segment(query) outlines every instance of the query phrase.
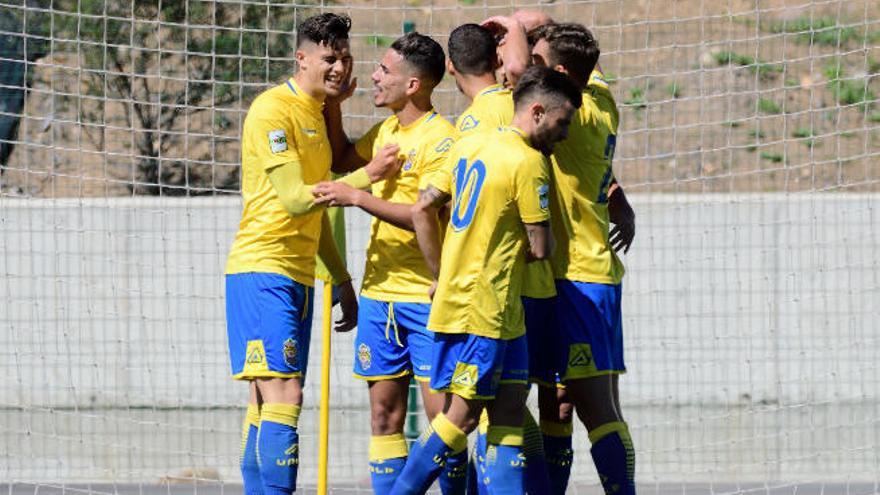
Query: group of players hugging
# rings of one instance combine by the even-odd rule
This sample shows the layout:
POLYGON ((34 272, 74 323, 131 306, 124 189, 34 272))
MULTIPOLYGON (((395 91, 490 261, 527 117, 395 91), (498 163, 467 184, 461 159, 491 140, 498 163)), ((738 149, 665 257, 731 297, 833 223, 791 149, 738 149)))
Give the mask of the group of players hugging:
POLYGON ((580 24, 555 22, 539 12, 521 11, 454 28, 448 38, 448 59, 435 39, 413 32, 398 38, 385 52, 372 75, 374 105, 392 113, 353 144, 345 134, 340 104, 355 91, 349 42, 350 18, 329 12, 306 19, 297 30, 296 73, 285 82, 260 94, 249 108, 241 134, 243 215, 225 268, 229 349, 233 376, 250 382, 250 396, 243 431, 241 467, 246 494, 279 495, 295 492, 298 462, 298 423, 308 356, 316 260, 322 261, 330 273, 343 312, 336 331, 358 330, 354 346, 354 376, 368 383, 371 418, 368 467, 376 494, 423 494, 436 479, 443 494, 563 494, 573 462, 572 436, 574 412, 588 431, 593 461, 606 493, 634 494, 634 449, 619 403, 618 376, 624 371, 621 319, 621 279, 625 270, 615 252, 629 249, 634 236, 634 214, 611 170, 619 118, 615 103, 598 65, 599 47, 592 33, 580 24), (358 207, 374 216, 360 296, 356 295, 331 233, 326 206, 358 207), (452 124, 433 108, 431 93, 447 72, 471 104, 452 124), (429 426, 409 447, 403 434, 410 378, 418 381, 429 426), (539 422, 525 406, 530 383, 538 384, 539 422), (478 432, 469 457, 468 434, 478 432))

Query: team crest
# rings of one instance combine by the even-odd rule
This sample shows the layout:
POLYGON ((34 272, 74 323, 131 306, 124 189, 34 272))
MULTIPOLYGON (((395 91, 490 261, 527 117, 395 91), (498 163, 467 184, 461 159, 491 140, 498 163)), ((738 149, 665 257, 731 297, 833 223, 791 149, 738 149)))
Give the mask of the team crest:
POLYGON ((407 156, 406 162, 404 164, 402 168, 405 171, 409 171, 413 166, 414 160, 415 162, 416 150, 414 149, 410 150, 407 156))
POLYGON ((296 366, 298 352, 297 343, 293 338, 288 338, 283 345, 283 351, 284 359, 287 364, 292 367, 296 366))
POLYGON ((473 129, 479 125, 479 121, 475 119, 472 115, 469 115, 464 118, 459 126, 459 131, 467 131, 473 129))
POLYGON ((361 343, 358 348, 358 360, 362 369, 367 371, 371 366, 371 349, 366 343, 361 343))
POLYGON ((453 143, 453 138, 446 137, 435 147, 435 151, 439 153, 443 153, 449 150, 453 143))
POLYGON ((549 185, 543 184, 538 187, 537 191, 539 199, 539 204, 540 208, 546 210, 549 205, 549 185))

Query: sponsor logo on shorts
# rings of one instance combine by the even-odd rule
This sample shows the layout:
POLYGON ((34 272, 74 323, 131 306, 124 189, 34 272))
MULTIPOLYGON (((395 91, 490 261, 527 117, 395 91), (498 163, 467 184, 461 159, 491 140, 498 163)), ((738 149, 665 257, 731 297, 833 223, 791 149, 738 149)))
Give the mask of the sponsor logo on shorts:
POLYGON ((590 346, 587 344, 572 344, 570 350, 568 364, 568 368, 585 368, 592 367, 594 363, 593 360, 590 346))
POLYGON ((291 367, 295 367, 297 363, 298 349, 297 341, 292 338, 288 338, 283 345, 283 353, 285 362, 291 367))
POLYGON ((454 371, 452 379, 452 384, 457 386, 471 388, 476 386, 478 375, 478 369, 477 365, 458 362, 454 371))
POLYGON ((371 349, 366 343, 361 343, 358 348, 358 360, 362 369, 367 371, 371 366, 371 349))
POLYGON ((265 352, 262 340, 252 340, 247 342, 247 346, 245 354, 245 360, 243 372, 246 374, 268 371, 268 366, 265 355, 265 352))

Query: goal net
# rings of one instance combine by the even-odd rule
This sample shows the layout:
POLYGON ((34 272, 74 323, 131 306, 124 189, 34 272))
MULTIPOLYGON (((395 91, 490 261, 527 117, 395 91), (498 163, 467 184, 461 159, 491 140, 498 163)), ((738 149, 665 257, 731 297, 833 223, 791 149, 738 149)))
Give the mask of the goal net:
MULTIPOLYGON (((246 389, 230 379, 226 346, 222 271, 240 217, 240 130, 254 95, 293 74, 294 26, 320 11, 346 12, 353 18, 352 50, 360 89, 344 107, 346 129, 355 137, 389 114, 370 103, 370 73, 391 42, 407 28, 431 35, 444 46, 453 27, 524 7, 544 10, 556 20, 581 22, 595 31, 602 50, 600 61, 622 113, 614 171, 636 208, 638 229, 624 280, 624 325, 628 373, 620 379, 624 414, 634 435, 639 490, 654 493, 876 493, 880 484, 880 105, 880 6, 875 0, 690 0, 676 1, 351 0, 343 2, 294 0, 0 0, 0 377, 0 485, 11 494, 60 490, 142 493, 239 490, 238 455, 246 389)), ((337 493, 369 493, 367 454, 370 422, 365 385, 351 377, 354 334, 335 334, 332 354, 330 486, 337 493)), ((318 308, 301 427, 300 488, 313 489, 317 474, 317 413, 321 348, 318 308)), ((357 283, 362 277, 370 218, 347 210, 347 261, 357 283)), ((583 428, 577 428, 570 494, 600 492, 583 428)), ((451 119, 467 104, 448 76, 435 91, 434 106, 451 119)), ((410 418, 417 429, 426 423, 417 410, 410 418)))

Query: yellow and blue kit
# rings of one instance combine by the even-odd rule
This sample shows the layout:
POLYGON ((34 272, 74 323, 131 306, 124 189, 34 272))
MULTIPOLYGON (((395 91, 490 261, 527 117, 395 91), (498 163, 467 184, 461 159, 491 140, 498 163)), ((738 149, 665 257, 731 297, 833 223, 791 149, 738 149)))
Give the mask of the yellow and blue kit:
POLYGON ((620 285, 624 272, 624 267, 609 243, 608 191, 614 179, 612 167, 619 117, 613 97, 600 72, 594 71, 583 94, 583 104, 570 125, 568 137, 555 145, 552 157, 554 188, 554 197, 551 203, 553 233, 558 245, 551 259, 557 283, 557 323, 561 345, 556 346, 559 354, 554 361, 563 380, 624 372, 620 299, 620 285))
MULTIPOLYGON (((521 131, 513 127, 502 127, 489 134, 477 133, 464 137, 454 145, 447 163, 430 178, 430 185, 452 196, 452 206, 441 257, 441 270, 427 328, 435 332, 435 344, 431 384, 433 390, 447 390, 467 398, 493 398, 501 378, 505 351, 510 341, 524 335, 523 311, 520 298, 525 262, 526 239, 522 223, 541 223, 549 219, 548 200, 549 191, 548 162, 542 154, 529 146, 521 131)), ((519 370, 527 369, 527 355, 523 354, 515 368, 519 370)))
POLYGON ((455 127, 459 137, 463 137, 471 132, 491 132, 502 126, 511 125, 514 113, 514 106, 511 91, 500 84, 494 84, 483 89, 473 99, 470 106, 457 117, 455 127))
POLYGON ((305 184, 314 184, 330 177, 331 150, 322 114, 322 102, 301 91, 291 77, 287 82, 263 92, 252 103, 243 126, 241 187, 243 199, 243 211, 238 230, 226 264, 226 296, 229 349, 233 377, 239 379, 301 376, 306 373, 316 255, 322 228, 322 210, 291 216, 281 203, 267 173, 274 167, 293 162, 298 163, 305 184))
MULTIPOLYGON (((426 327, 431 302, 428 293, 433 277, 423 258, 414 233, 374 217, 371 227, 371 234, 361 292, 355 348, 354 376, 367 380, 382 380, 413 373, 417 379, 426 381, 430 373, 430 356, 433 337, 426 327)), ((396 175, 373 184, 372 194, 392 203, 414 204, 417 200, 420 184, 443 163, 453 142, 454 129, 450 123, 432 109, 410 125, 402 126, 394 115, 375 126, 356 142, 356 151, 361 158, 368 160, 386 144, 397 143, 406 160, 396 175)))

